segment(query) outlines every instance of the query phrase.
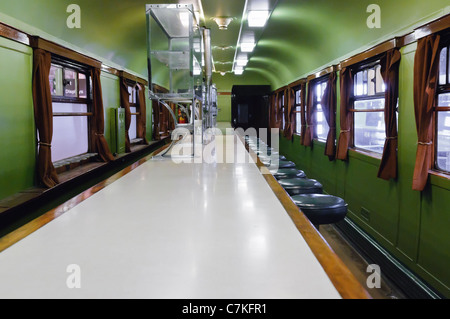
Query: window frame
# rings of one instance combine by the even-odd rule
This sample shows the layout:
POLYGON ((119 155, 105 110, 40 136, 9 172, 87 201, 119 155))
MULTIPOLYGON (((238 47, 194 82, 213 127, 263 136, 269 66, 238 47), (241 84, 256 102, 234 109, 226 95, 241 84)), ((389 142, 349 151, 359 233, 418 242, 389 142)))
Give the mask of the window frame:
MULTIPOLYGON (((130 143, 131 145, 138 144, 142 141, 142 140, 143 139, 138 137, 138 123, 139 117, 141 114, 140 110, 140 106, 138 102, 139 98, 139 90, 137 86, 137 82, 134 81, 129 79, 125 79, 125 82, 127 86, 129 94, 129 103, 131 119, 131 123, 133 120, 133 115, 135 118, 136 127, 136 131, 135 133, 136 137, 133 139, 130 138, 130 143), (131 112, 132 107, 136 108, 136 112, 131 112), (130 87, 131 89, 131 94, 130 91, 130 87)), ((127 133, 130 134, 130 132, 127 133)))
POLYGON ((301 136, 301 129, 302 125, 301 121, 302 107, 302 87, 303 86, 299 85, 292 88, 294 91, 294 109, 293 113, 295 113, 295 121, 293 124, 295 128, 294 133, 295 134, 299 136, 301 136), (297 119, 298 114, 300 114, 300 123, 298 123, 297 119), (299 130, 296 129, 299 128, 299 130))
MULTIPOLYGON (((386 96, 385 94, 386 90, 386 86, 383 78, 381 74, 381 79, 383 82, 383 87, 385 89, 381 92, 377 92, 373 95, 368 95, 369 92, 361 95, 355 95, 356 77, 357 74, 365 70, 375 69, 378 65, 381 69, 381 55, 377 55, 360 62, 350 67, 353 85, 350 100, 350 104, 348 107, 348 111, 350 114, 350 134, 349 149, 376 158, 381 159, 384 151, 378 152, 355 145, 355 113, 378 113, 383 112, 383 118, 385 114, 386 96), (355 102, 360 101, 365 101, 376 100, 378 99, 383 99, 384 107, 382 108, 365 110, 356 109, 355 102)), ((384 133, 386 139, 386 129, 384 125, 384 133)), ((395 111, 398 112, 398 104, 395 111)), ((374 75, 377 75, 376 70, 374 75)), ((374 83, 376 89, 376 82, 375 84, 374 83)))
POLYGON ((442 35, 443 40, 441 44, 439 49, 438 56, 440 58, 442 50, 446 48, 447 49, 446 58, 446 68, 445 72, 446 80, 444 84, 440 84, 440 62, 437 69, 437 84, 435 98, 435 104, 433 108, 432 124, 433 138, 433 143, 432 162, 433 164, 432 169, 433 171, 447 175, 450 175, 450 170, 446 170, 439 167, 438 162, 438 142, 439 134, 438 129, 439 127, 438 122, 439 112, 450 112, 450 106, 439 106, 439 95, 444 94, 450 94, 450 31, 442 35))
MULTIPOLYGON (((317 86, 325 84, 325 87, 321 94, 323 95, 326 89, 329 74, 326 75, 318 78, 310 82, 313 86, 312 93, 313 91, 313 103, 312 107, 313 111, 311 114, 312 118, 312 129, 311 133, 312 133, 313 140, 323 143, 327 143, 326 142, 327 137, 323 138, 319 138, 317 130, 318 126, 317 116, 318 112, 317 104, 321 104, 321 110, 323 121, 322 119, 321 123, 325 123, 329 131, 329 127, 323 111, 322 104, 322 96, 320 102, 318 101, 317 86)), ((327 131, 325 135, 329 134, 327 131)), ((307 118, 307 113, 306 116, 307 118)))
POLYGON ((63 75, 62 79, 63 95, 53 95, 51 91, 52 107, 52 114, 53 118, 58 117, 87 117, 88 148, 87 152, 57 160, 52 163, 56 164, 59 162, 66 162, 78 156, 90 154, 94 154, 94 148, 95 144, 93 130, 95 123, 95 115, 93 109, 92 82, 91 73, 91 67, 84 65, 54 54, 51 54, 51 65, 61 67, 63 75), (76 72, 76 76, 77 86, 76 84, 77 97, 66 96, 64 90, 65 85, 64 82, 64 70, 68 70, 76 72), (53 112, 53 103, 84 104, 87 106, 87 112, 53 112), (82 97, 79 97, 79 74, 85 75, 86 79, 86 98, 82 97))

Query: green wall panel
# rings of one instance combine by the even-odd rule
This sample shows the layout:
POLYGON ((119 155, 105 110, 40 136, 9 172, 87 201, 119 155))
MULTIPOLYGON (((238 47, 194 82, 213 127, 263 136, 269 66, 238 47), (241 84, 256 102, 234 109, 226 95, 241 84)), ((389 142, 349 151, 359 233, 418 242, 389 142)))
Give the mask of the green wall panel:
POLYGON ((32 49, 0 37, 0 150, 0 195, 0 199, 7 197, 19 191, 33 186, 35 177, 36 139, 31 83, 32 73, 32 49))

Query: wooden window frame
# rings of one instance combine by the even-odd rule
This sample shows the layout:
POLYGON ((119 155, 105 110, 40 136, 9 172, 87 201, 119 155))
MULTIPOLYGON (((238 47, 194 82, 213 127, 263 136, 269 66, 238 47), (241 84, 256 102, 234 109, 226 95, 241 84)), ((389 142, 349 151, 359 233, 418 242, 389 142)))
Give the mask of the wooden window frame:
MULTIPOLYGON (((376 113, 383 112, 383 116, 385 111, 385 106, 379 109, 363 110, 356 109, 354 105, 356 101, 372 100, 377 99, 383 99, 385 104, 385 91, 381 92, 382 93, 377 92, 373 95, 369 95, 355 96, 355 81, 356 74, 362 71, 371 69, 376 67, 377 65, 381 67, 380 62, 380 55, 377 55, 362 61, 355 64, 350 67, 353 81, 352 95, 350 99, 350 104, 348 107, 348 111, 350 114, 351 123, 350 126, 350 137, 349 148, 352 150, 362 154, 381 159, 383 152, 377 152, 363 148, 355 146, 355 113, 376 113)), ((382 78, 383 82, 385 80, 382 78)), ((397 111, 398 113, 398 106, 397 111)))
POLYGON ((435 105, 433 111, 432 125, 433 137, 433 146, 432 161, 433 165, 432 170, 437 173, 441 174, 450 175, 450 170, 441 169, 438 165, 438 155, 437 157, 438 149, 438 118, 439 112, 450 112, 450 106, 440 106, 438 98, 440 94, 450 93, 450 61, 449 63, 450 55, 450 30, 442 35, 443 39, 438 52, 438 57, 440 57, 441 53, 444 48, 447 48, 446 65, 446 84, 440 84, 439 77, 439 72, 440 68, 438 67, 436 96, 435 97, 435 105))
POLYGON ((302 123, 300 121, 300 130, 297 130, 298 126, 297 125, 297 114, 301 115, 302 111, 302 87, 303 86, 299 85, 292 88, 294 91, 294 109, 293 113, 295 113, 296 114, 295 119, 293 124, 295 128, 294 133, 296 135, 301 136, 301 127, 302 123), (297 97, 297 92, 298 94, 298 100, 297 97), (300 110, 297 109, 300 108, 300 110))
POLYGON ((68 70, 75 71, 77 74, 76 81, 77 79, 77 97, 69 97, 64 95, 64 83, 63 86, 63 96, 52 95, 52 103, 62 103, 83 104, 87 104, 87 112, 53 112, 53 117, 87 117, 88 131, 88 150, 87 152, 59 160, 54 162, 55 163, 62 161, 67 161, 75 157, 86 154, 95 153, 94 128, 94 123, 93 102, 91 80, 91 68, 85 65, 80 64, 57 55, 52 54, 52 65, 56 65, 62 68, 64 75, 64 70, 68 70), (79 74, 84 74, 86 77, 86 98, 79 98, 79 74))
MULTIPOLYGON (((314 80, 310 82, 310 85, 313 85, 313 90, 310 91, 313 93, 313 102, 312 109, 313 107, 313 112, 311 113, 312 119, 313 128, 311 133, 312 133, 313 140, 323 143, 326 143, 326 137, 323 139, 318 137, 317 126, 318 128, 317 116, 318 108, 317 110, 317 105, 322 103, 322 101, 317 101, 318 96, 317 95, 317 86, 327 82, 328 78, 328 73, 327 75, 319 77, 314 80)), ((323 118, 325 119, 321 122, 324 122, 328 125, 328 124, 322 109, 323 118)), ((307 118, 307 113, 306 116, 307 118)))

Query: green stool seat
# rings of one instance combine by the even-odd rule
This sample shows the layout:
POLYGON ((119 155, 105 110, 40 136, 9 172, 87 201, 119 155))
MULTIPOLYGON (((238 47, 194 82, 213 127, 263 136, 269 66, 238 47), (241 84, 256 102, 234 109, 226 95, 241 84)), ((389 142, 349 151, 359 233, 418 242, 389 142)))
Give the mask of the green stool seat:
POLYGON ((344 219, 347 213, 347 208, 348 206, 343 199, 335 196, 323 194, 304 194, 292 196, 292 200, 315 226, 326 224, 330 224, 338 222, 344 219))
POLYGON ((299 170, 295 168, 283 168, 285 169, 280 169, 271 171, 272 175, 278 180, 284 179, 299 178, 306 178, 306 174, 301 170, 299 170))
POLYGON ((279 161, 287 161, 286 157, 282 155, 274 154, 273 153, 273 159, 272 156, 270 155, 262 154, 258 154, 259 159, 263 162, 270 162, 274 159, 278 158, 279 161))
POLYGON ((277 164, 272 161, 262 162, 270 169, 291 168, 295 168, 295 163, 290 161, 285 161, 279 160, 277 164))
POLYGON ((321 194, 323 191, 323 187, 317 180, 304 178, 300 178, 296 178, 282 179, 278 181, 281 186, 288 192, 288 194, 292 196, 302 194, 321 194))

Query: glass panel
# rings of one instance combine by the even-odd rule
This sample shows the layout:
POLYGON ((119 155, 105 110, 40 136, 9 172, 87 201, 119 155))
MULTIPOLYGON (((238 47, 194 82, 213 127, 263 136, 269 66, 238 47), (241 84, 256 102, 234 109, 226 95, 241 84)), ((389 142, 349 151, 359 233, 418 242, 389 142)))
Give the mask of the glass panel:
POLYGON ((368 94, 368 89, 367 85, 368 87, 367 81, 368 83, 368 72, 369 71, 365 70, 363 72, 363 93, 361 94, 366 95, 368 94))
POLYGON ((436 162, 438 169, 444 170, 446 171, 450 171, 450 112, 449 111, 445 112, 438 112, 437 117, 438 117, 437 134, 438 135, 437 142, 437 158, 436 162))
POLYGON ((53 112, 56 113, 62 113, 62 112, 66 113, 70 112, 71 113, 83 113, 88 112, 87 108, 88 109, 86 104, 80 104, 62 103, 54 103, 52 104, 53 112))
POLYGON ((381 67, 379 64, 376 68, 376 93, 381 93, 385 91, 385 86, 383 78, 381 72, 381 67))
POLYGON ((84 74, 79 73, 78 75, 79 85, 79 97, 82 98, 87 98, 87 84, 86 75, 84 74))
POLYGON ((64 96, 69 97, 77 97, 77 72, 73 70, 68 69, 64 69, 64 83, 63 81, 64 89, 64 96))
POLYGON ((355 112, 354 115, 355 122, 354 125, 354 145, 355 147, 379 153, 382 153, 384 146, 386 134, 385 133, 384 112, 355 112))
POLYGON ((88 116, 57 116, 53 118, 53 128, 52 151, 52 160, 53 162, 78 155, 83 154, 88 152, 88 116))
POLYGON ((384 109, 384 107, 385 99, 381 98, 382 99, 361 100, 357 101, 354 102, 354 106, 356 110, 367 110, 384 109))
MULTIPOLYGON (((131 118, 131 122, 129 130, 129 136, 130 140, 137 138, 137 115, 132 115, 131 118)), ((130 109, 131 113, 135 113, 137 112, 137 108, 135 107, 130 107, 130 109)))
POLYGON ((129 102, 130 103, 134 103, 133 100, 133 88, 130 86, 128 86, 129 102))
POLYGON ((296 104, 301 104, 301 90, 299 90, 295 92, 296 96, 296 104))
POLYGON ((324 115, 322 108, 323 107, 319 104, 317 105, 316 120, 316 131, 317 137, 319 140, 326 141, 329 129, 329 127, 324 115))
POLYGON ((363 81, 362 72, 363 71, 359 72, 355 75, 355 81, 354 94, 355 96, 359 96, 363 94, 363 81))
POLYGON ((441 107, 450 107, 450 93, 446 93, 444 94, 440 94, 438 97, 438 106, 441 107))
POLYGON ((442 85, 446 84, 447 83, 446 79, 447 67, 447 47, 444 47, 441 51, 440 55, 439 70, 439 84, 442 85))
POLYGON ((296 116, 296 133, 300 134, 301 132, 301 107, 297 107, 296 110, 297 111, 296 116))
POLYGON ((51 67, 49 76, 50 90, 52 95, 55 96, 62 96, 63 94, 63 88, 62 71, 62 67, 55 65, 52 64, 51 67))
POLYGON ((368 72, 368 94, 369 96, 373 96, 375 93, 376 76, 375 69, 369 69, 368 72))

